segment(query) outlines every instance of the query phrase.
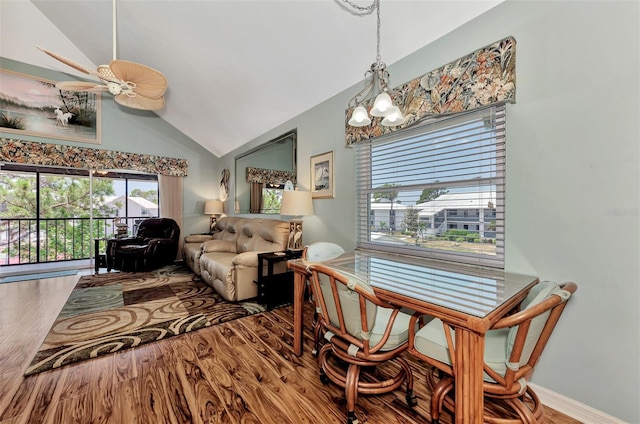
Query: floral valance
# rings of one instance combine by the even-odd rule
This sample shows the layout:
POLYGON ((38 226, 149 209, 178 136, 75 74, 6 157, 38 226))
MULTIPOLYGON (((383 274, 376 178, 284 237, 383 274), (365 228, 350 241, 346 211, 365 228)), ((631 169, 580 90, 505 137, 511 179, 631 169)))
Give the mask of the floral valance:
POLYGON ((291 180, 295 185, 296 181, 296 172, 278 170, 247 167, 246 170, 246 182, 253 182, 271 184, 285 184, 286 180, 291 180))
POLYGON ((97 170, 114 169, 134 170, 154 174, 173 176, 188 176, 188 160, 166 157, 89 148, 2 138, 0 142, 0 161, 25 164, 54 166, 97 170))
MULTIPOLYGON (((396 127, 386 127, 381 125, 382 118, 374 118, 369 126, 361 127, 354 127, 347 125, 354 108, 348 108, 345 113, 345 143, 347 147, 355 143, 386 134, 410 126, 425 116, 461 112, 498 103, 515 103, 516 86, 515 82, 516 42, 513 37, 508 37, 483 48, 408 82, 393 90, 399 95, 395 98, 405 116, 405 123, 396 127)), ((368 110, 372 107, 373 99, 365 106, 368 110)))

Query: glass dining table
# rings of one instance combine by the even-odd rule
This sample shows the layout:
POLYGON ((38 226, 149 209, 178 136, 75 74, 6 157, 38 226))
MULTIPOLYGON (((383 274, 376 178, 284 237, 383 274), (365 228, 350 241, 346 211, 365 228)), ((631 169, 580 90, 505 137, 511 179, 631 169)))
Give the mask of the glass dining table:
MULTIPOLYGON (((377 297, 394 305, 436 317, 452 325, 455 330, 456 358, 452 358, 456 377, 455 396, 456 400, 455 423, 483 423, 483 363, 485 335, 490 328, 524 299, 531 288, 539 282, 538 277, 506 272, 495 268, 454 264, 449 262, 371 251, 357 250, 321 264, 343 273, 355 275, 371 285, 377 297)), ((294 355, 301 356, 303 351, 303 307, 305 286, 309 273, 307 269, 308 264, 303 259, 289 260, 287 265, 294 273, 294 355)))

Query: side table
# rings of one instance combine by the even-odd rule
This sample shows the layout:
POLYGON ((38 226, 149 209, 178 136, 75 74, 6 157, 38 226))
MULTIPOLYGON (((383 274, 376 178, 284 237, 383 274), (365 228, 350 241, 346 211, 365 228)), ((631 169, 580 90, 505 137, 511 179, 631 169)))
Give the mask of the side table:
POLYGON ((261 253, 258 254, 258 281, 254 282, 258 285, 258 301, 266 306, 267 310, 271 310, 275 307, 293 303, 293 273, 288 270, 286 266, 286 260, 301 258, 302 250, 296 251, 261 253), (282 267, 283 271, 274 273, 274 264, 283 263, 282 267), (266 266, 266 275, 265 272, 265 264, 266 266))
POLYGON ((107 267, 106 260, 106 253, 100 253, 100 241, 106 241, 110 238, 102 238, 94 238, 94 268, 95 274, 99 274, 99 267, 107 267))

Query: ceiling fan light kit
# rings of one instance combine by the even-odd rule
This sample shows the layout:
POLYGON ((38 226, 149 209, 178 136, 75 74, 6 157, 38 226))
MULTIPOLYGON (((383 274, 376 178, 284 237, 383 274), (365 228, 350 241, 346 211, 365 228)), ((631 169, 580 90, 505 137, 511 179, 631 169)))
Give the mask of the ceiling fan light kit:
POLYGON ((377 16, 377 53, 376 60, 365 73, 365 87, 349 101, 349 108, 354 108, 352 115, 348 122, 350 126, 359 127, 370 125, 372 121, 368 115, 365 106, 374 95, 376 96, 373 106, 369 112, 372 117, 383 117, 381 124, 385 126, 395 126, 400 125, 406 121, 400 108, 393 103, 393 97, 398 96, 395 92, 389 88, 389 74, 386 68, 386 64, 381 60, 380 51, 380 0, 375 0, 367 7, 358 6, 349 0, 343 1, 350 6, 359 14, 371 14, 375 9, 377 16))
POLYGON ((160 72, 150 67, 138 63, 116 59, 116 48, 117 44, 116 35, 116 0, 113 0, 113 60, 107 65, 99 65, 95 71, 57 54, 37 46, 37 48, 57 60, 81 72, 98 78, 102 83, 79 81, 68 81, 56 83, 56 87, 61 90, 97 92, 108 91, 114 96, 114 100, 120 105, 130 108, 142 110, 160 110, 165 106, 164 96, 168 83, 164 75, 160 72))

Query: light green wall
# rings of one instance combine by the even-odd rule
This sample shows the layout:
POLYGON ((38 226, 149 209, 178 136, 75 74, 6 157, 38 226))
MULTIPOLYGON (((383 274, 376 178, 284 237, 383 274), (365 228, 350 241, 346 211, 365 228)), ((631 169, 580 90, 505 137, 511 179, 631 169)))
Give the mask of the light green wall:
MULTIPOLYGON (((102 132, 100 145, 74 142, 39 137, 19 136, 15 134, 0 131, 0 137, 15 138, 33 141, 44 141, 54 143, 135 153, 155 155, 186 159, 189 167, 189 174, 184 180, 183 209, 183 224, 182 233, 187 234, 208 231, 209 218, 202 214, 205 200, 218 198, 220 171, 218 158, 152 112, 127 109, 115 103, 111 95, 107 93, 102 96, 102 132)), ((41 68, 4 58, 0 58, 0 67, 14 71, 55 81, 69 80, 69 75, 41 68)))
MULTIPOLYGON (((511 271, 537 274, 542 279, 578 282, 579 289, 553 335, 534 376, 536 384, 628 422, 640 423, 640 291, 640 193, 639 152, 640 36, 639 29, 640 7, 638 1, 514 1, 506 2, 389 67, 394 87, 506 36, 514 36, 517 41, 517 104, 507 106, 507 173, 506 266, 511 271)), ((314 200, 315 216, 305 218, 305 243, 321 240, 334 241, 351 250, 354 246, 355 220, 354 151, 344 148, 344 110, 350 97, 358 91, 356 86, 301 114, 222 159, 224 166, 233 169, 233 156, 293 128, 298 128, 298 180, 303 189, 309 189, 309 156, 334 150, 336 198, 314 200)))

